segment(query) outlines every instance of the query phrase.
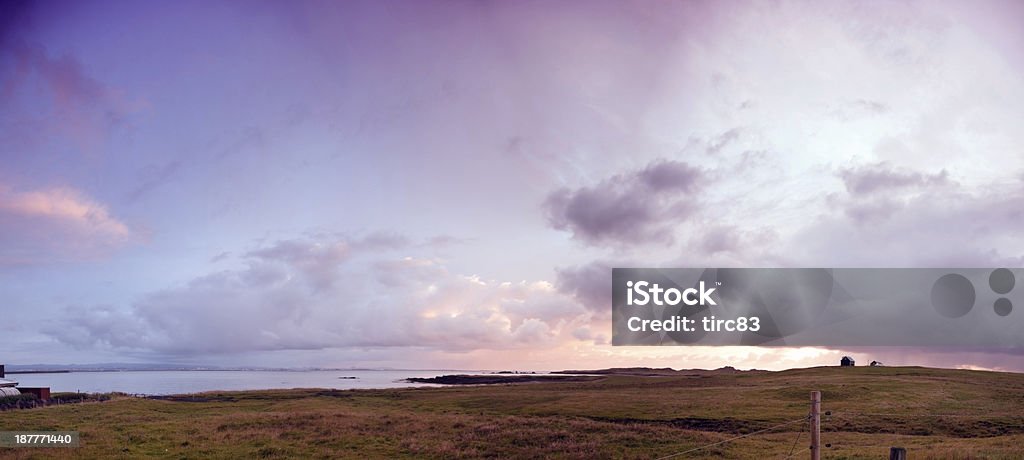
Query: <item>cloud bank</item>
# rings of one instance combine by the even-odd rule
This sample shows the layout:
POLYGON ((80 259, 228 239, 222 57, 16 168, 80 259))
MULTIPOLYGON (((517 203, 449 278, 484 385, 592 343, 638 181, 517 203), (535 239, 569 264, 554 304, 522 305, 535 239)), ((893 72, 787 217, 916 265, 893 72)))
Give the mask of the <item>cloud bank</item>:
POLYGON ((572 326, 587 321, 587 310, 546 282, 501 282, 452 273, 439 262, 425 258, 396 256, 396 249, 408 246, 400 240, 373 236, 357 240, 335 239, 288 239, 250 251, 241 258, 239 268, 220 271, 193 279, 184 285, 147 294, 128 308, 109 306, 69 309, 67 321, 49 331, 57 339, 74 346, 140 350, 167 355, 185 355, 280 350, 311 350, 348 347, 408 347, 459 352, 481 349, 541 347, 562 341, 572 326))

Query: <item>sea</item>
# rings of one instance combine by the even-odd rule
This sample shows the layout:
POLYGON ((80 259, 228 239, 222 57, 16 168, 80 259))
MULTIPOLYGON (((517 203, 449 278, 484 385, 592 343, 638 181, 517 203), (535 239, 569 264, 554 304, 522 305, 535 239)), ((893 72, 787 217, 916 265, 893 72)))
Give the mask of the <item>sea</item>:
POLYGON ((143 395, 185 394, 219 390, 235 391, 240 390, 310 388, 345 389, 372 389, 414 387, 434 387, 442 385, 405 382, 407 378, 416 377, 425 378, 455 374, 487 374, 487 371, 455 370, 165 370, 156 371, 132 370, 128 371, 75 371, 63 373, 7 374, 6 378, 17 381, 22 387, 50 387, 52 392, 73 392, 96 393, 119 392, 143 395))

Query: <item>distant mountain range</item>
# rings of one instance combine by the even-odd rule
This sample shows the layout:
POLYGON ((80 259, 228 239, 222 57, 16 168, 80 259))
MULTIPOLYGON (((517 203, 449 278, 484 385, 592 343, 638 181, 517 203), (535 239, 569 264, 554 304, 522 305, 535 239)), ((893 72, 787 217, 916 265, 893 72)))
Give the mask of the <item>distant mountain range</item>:
POLYGON ((317 367, 297 368, 249 367, 238 367, 186 364, 132 363, 92 363, 88 364, 6 364, 6 370, 8 374, 67 371, 80 372, 106 372, 129 371, 320 371, 350 371, 373 370, 395 370, 388 368, 369 369, 365 368, 321 368, 317 367))

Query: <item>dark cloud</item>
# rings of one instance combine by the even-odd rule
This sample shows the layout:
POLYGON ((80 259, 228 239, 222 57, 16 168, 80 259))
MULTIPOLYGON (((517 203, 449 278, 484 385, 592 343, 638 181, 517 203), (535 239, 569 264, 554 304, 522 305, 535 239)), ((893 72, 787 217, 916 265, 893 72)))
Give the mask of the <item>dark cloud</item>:
POLYGON ((861 225, 876 224, 890 218, 925 194, 939 196, 959 190, 959 184, 950 179, 948 172, 944 170, 931 174, 893 166, 884 162, 842 168, 836 174, 844 183, 846 194, 834 194, 829 196, 827 201, 830 206, 841 210, 855 223, 861 225))
POLYGON ((703 171, 680 161, 659 160, 640 170, 614 176, 595 185, 574 190, 562 189, 549 195, 544 204, 549 223, 556 229, 570 231, 575 238, 594 245, 609 244, 622 245, 649 242, 669 242, 673 241, 672 226, 684 220, 694 212, 697 188, 705 177, 703 171))
POLYGON ((662 160, 653 163, 637 174, 637 178, 654 191, 677 191, 688 193, 694 191, 696 184, 701 178, 702 174, 699 170, 681 162, 662 160))
POLYGON ((955 184, 950 179, 947 171, 943 170, 934 174, 927 174, 911 170, 896 168, 889 164, 883 162, 879 163, 841 169, 837 174, 844 182, 847 192, 853 195, 866 195, 874 193, 883 193, 895 191, 928 187, 947 187, 955 184))
POLYGON ((583 265, 556 269, 557 280, 556 285, 559 291, 571 296, 587 309, 603 317, 610 317, 612 301, 612 264, 602 261, 596 261, 583 265))
POLYGON ((833 194, 826 202, 832 208, 789 238, 789 258, 806 266, 871 266, 966 267, 1017 266, 1024 262, 1024 249, 1015 231, 1024 225, 1024 187, 1019 182, 969 189, 950 180, 945 172, 930 174, 907 170, 897 170, 883 164, 842 170, 840 174, 847 186, 847 193, 833 194))

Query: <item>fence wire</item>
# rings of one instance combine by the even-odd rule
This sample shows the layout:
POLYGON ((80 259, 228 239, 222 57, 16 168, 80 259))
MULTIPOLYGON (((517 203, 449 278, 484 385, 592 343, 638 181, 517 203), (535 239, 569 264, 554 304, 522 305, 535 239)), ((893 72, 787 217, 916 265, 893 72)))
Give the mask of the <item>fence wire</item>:
POLYGON ((737 440, 764 433, 800 422, 804 422, 809 420, 810 416, 806 416, 789 421, 760 430, 745 434, 702 446, 660 457, 655 460, 666 460, 672 458, 724 444, 737 440))

